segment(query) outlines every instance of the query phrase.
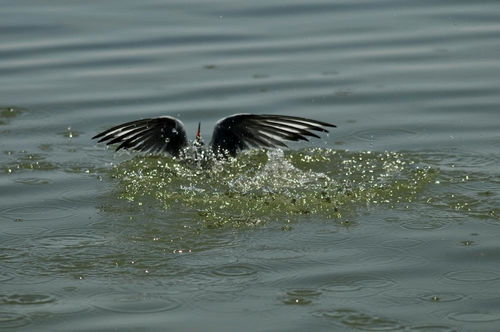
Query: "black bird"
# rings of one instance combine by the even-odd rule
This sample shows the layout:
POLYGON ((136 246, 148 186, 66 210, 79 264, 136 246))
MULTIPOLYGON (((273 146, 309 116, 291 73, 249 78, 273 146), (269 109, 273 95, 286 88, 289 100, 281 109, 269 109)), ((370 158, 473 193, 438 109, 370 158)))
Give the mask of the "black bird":
MULTIPOLYGON (((295 116, 275 115, 235 114, 219 120, 215 126, 210 144, 212 152, 217 156, 227 157, 236 155, 238 151, 255 147, 274 148, 278 146, 288 147, 283 141, 297 141, 301 140, 308 141, 307 136, 321 138, 312 131, 323 132, 329 132, 324 127, 337 127, 332 124, 320 121, 295 116)), ((101 138, 98 142, 107 141, 107 145, 121 143, 116 149, 117 151, 123 148, 152 153, 168 153, 175 157, 180 157, 189 145, 183 122, 173 117, 167 116, 138 120, 121 124, 97 134, 93 139, 101 138)), ((202 149, 203 143, 199 124, 193 145, 197 150, 202 149)))

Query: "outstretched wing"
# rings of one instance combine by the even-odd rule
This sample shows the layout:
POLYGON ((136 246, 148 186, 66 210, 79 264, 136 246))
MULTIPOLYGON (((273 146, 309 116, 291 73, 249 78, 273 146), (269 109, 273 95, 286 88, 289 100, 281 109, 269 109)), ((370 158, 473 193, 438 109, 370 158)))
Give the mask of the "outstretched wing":
POLYGON ((121 124, 100 133, 93 137, 93 139, 101 138, 98 142, 106 142, 107 145, 121 143, 116 149, 117 151, 123 148, 145 152, 156 153, 167 152, 174 156, 178 156, 182 149, 188 145, 187 136, 182 122, 172 117, 166 116, 162 117, 138 120, 121 124))
POLYGON ((312 131, 323 132, 329 132, 324 127, 336 127, 335 125, 325 122, 292 116, 273 115, 237 114, 222 119, 217 123, 213 133, 211 144, 214 153, 226 155, 235 156, 238 151, 253 147, 260 147, 273 148, 279 146, 284 147, 288 146, 282 141, 296 141, 301 140, 308 141, 308 137, 320 137, 312 131))

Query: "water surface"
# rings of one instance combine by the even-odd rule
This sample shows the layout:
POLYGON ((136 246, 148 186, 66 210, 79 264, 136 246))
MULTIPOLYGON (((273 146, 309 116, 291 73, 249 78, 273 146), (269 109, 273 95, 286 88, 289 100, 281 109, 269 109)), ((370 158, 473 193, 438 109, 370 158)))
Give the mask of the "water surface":
POLYGON ((500 4, 496 1, 281 1, 98 1, 53 1, 46 3, 28 1, 3 1, 0 22, 0 329, 64 331, 204 330, 293 331, 313 330, 414 331, 497 331, 500 325, 498 239, 500 232, 499 110, 500 102, 500 4), (168 157, 114 152, 90 139, 96 133, 121 122, 161 115, 178 116, 193 136, 199 120, 207 141, 218 118, 241 112, 299 115, 337 124, 329 135, 306 144, 292 144, 288 151, 250 151, 227 163, 216 163, 209 169, 190 166, 168 157))

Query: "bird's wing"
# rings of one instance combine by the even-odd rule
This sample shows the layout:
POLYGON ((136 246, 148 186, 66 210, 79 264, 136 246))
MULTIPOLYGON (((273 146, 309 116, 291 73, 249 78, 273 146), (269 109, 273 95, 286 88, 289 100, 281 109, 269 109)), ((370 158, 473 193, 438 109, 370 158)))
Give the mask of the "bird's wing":
POLYGON ((211 144, 214 153, 226 155, 235 156, 239 150, 243 150, 252 147, 260 147, 273 148, 278 146, 287 147, 283 141, 294 141, 303 140, 308 141, 307 136, 320 138, 312 131, 325 132, 329 131, 322 127, 336 127, 335 125, 325 122, 292 116, 275 115, 237 114, 222 119, 217 123, 213 133, 211 144))
POLYGON ((145 152, 156 153, 167 152, 174 156, 178 156, 182 149, 188 145, 188 139, 182 122, 172 117, 166 116, 162 117, 138 120, 121 124, 104 131, 93 137, 93 139, 101 138, 98 142, 106 142, 107 145, 121 143, 116 149, 117 151, 123 148, 145 152))

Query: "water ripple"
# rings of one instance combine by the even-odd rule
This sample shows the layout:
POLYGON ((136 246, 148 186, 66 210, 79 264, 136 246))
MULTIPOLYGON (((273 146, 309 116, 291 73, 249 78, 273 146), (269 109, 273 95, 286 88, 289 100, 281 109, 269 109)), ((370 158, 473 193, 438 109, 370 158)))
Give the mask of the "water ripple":
POLYGON ((248 251, 246 251, 244 256, 248 258, 264 260, 281 260, 286 261, 302 257, 306 254, 298 249, 277 247, 266 245, 262 245, 262 246, 250 248, 248 251))
POLYGON ((245 264, 233 264, 231 265, 226 265, 218 267, 212 271, 214 275, 226 277, 243 277, 250 276, 257 273, 260 270, 256 267, 251 265, 245 264))
MULTIPOLYGON (((408 130, 388 128, 382 129, 375 129, 363 130, 353 133, 353 138, 365 141, 373 142, 377 141, 381 139, 385 139, 394 137, 409 136, 415 136, 419 134, 414 131, 408 130)), ((410 138, 404 138, 407 139, 412 139, 410 138)))
POLYGON ((439 291, 434 292, 427 290, 418 289, 410 288, 393 288, 386 291, 381 295, 387 298, 387 302, 393 305, 414 305, 421 304, 423 301, 436 303, 447 302, 454 302, 462 300, 465 296, 459 293, 439 291))
POLYGON ((497 321, 500 320, 500 313, 480 312, 456 312, 458 313, 453 313, 448 316, 449 318, 457 321, 466 322, 476 323, 487 322, 497 321))
POLYGON ((316 298, 322 294, 322 292, 314 289, 294 289, 286 292, 286 295, 282 297, 282 303, 289 305, 307 305, 312 303, 316 298))
POLYGON ((486 282, 489 281, 497 280, 500 278, 500 274, 496 271, 480 270, 466 270, 462 271, 455 271, 449 272, 444 275, 445 278, 450 280, 468 283, 486 282))
POLYGON ((439 292, 427 292, 423 294, 420 295, 419 298, 425 301, 432 302, 450 302, 459 301, 463 299, 464 299, 465 295, 459 293, 447 292, 441 292, 437 291, 439 292))
MULTIPOLYGON (((12 223, 5 227, 4 233, 10 235, 14 235, 15 241, 19 240, 19 237, 24 237, 28 235, 38 235, 42 234, 49 229, 35 224, 33 225, 24 225, 23 223, 25 220, 21 218, 18 218, 9 220, 16 222, 12 223)), ((13 241, 9 241, 10 244, 13 241)))
POLYGON ((397 1, 393 0, 238 1, 160 0, 109 2, 59 1, 41 4, 28 1, 7 1, 0 12, 0 100, 8 101, 0 109, 0 196, 0 286, 0 329, 67 329, 98 330, 118 324, 130 329, 146 323, 161 330, 167 319, 174 329, 190 316, 185 329, 207 329, 199 322, 222 321, 225 327, 238 320, 243 328, 307 329, 358 330, 451 331, 464 329, 496 330, 499 321, 494 290, 500 279, 496 263, 498 245, 494 235, 500 224, 498 107, 499 103, 499 22, 498 0, 397 1), (221 117, 238 112, 276 113, 305 116, 338 124, 326 139, 309 142, 314 148, 294 151, 298 144, 278 158, 259 150, 243 154, 212 172, 188 168, 169 158, 114 153, 89 140, 95 133, 119 122, 160 115, 173 115, 183 120, 189 133, 203 120, 204 132, 221 117), (443 288, 419 289, 440 280, 443 288), (359 151, 368 148, 397 152, 359 151), (128 284, 129 290, 111 288, 128 284))
POLYGON ((162 312, 175 310, 182 305, 178 301, 168 296, 158 294, 154 294, 110 292, 105 292, 91 297, 92 305, 97 308, 109 311, 123 313, 134 313, 138 314, 162 312))
POLYGON ((55 250, 83 248, 98 246, 106 243, 106 239, 102 237, 96 235, 82 234, 61 234, 57 235, 48 235, 41 237, 35 239, 33 243, 38 248, 44 248, 50 250, 55 250))
POLYGON ((53 181, 49 179, 44 178, 33 177, 29 178, 19 178, 14 181, 17 183, 28 185, 43 185, 52 183, 53 181))
POLYGON ((434 325, 430 324, 428 325, 422 325, 414 326, 409 328, 409 331, 413 331, 420 332, 418 331, 425 332, 456 332, 460 331, 456 328, 450 326, 438 324, 434 325))
POLYGON ((369 331, 391 331, 402 330, 405 326, 398 322, 398 321, 359 311, 352 309, 342 309, 326 310, 314 313, 317 316, 332 319, 341 324, 349 328, 351 328, 369 331))
POLYGON ((14 278, 16 276, 12 273, 6 272, 0 272, 0 282, 3 282, 8 281, 14 278))
POLYGON ((331 277, 329 281, 323 284, 320 289, 325 292, 334 292, 336 297, 342 296, 351 298, 354 297, 366 297, 374 295, 394 286, 396 284, 395 280, 388 277, 380 276, 368 276, 344 275, 331 277))
POLYGON ((8 219, 14 221, 18 220, 27 221, 37 221, 52 220, 63 219, 68 218, 75 215, 76 212, 75 209, 66 206, 56 205, 46 205, 44 206, 28 206, 8 208, 1 210, 0 213, 4 219, 8 219))
POLYGON ((12 294, 8 295, 0 295, 0 303, 14 305, 33 305, 51 303, 56 301, 55 297, 50 295, 38 294, 12 294))
POLYGON ((17 259, 22 256, 27 255, 26 254, 25 250, 11 247, 3 246, 4 247, 0 247, 0 261, 9 261, 17 259))
POLYGON ((402 249, 415 247, 420 245, 424 242, 423 240, 415 239, 391 239, 389 240, 385 240, 380 244, 384 247, 393 247, 402 249))
POLYGON ((16 328, 20 327, 25 326, 31 323, 31 320, 25 315, 12 312, 7 312, 3 311, 1 312, 0 313, 0 328, 16 328))

